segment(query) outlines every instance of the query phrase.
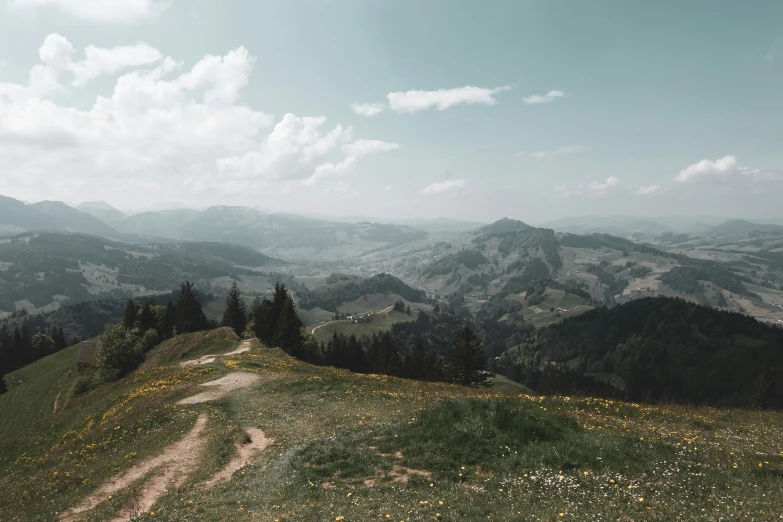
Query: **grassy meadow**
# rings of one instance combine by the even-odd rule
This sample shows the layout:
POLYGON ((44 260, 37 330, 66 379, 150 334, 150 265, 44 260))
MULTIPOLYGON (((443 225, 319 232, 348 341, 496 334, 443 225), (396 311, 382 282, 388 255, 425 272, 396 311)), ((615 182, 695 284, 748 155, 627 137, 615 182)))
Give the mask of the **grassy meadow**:
MULTIPOLYGON (((181 357, 233 351, 238 340, 215 339, 206 343, 206 333, 168 341, 149 354, 158 364, 146 365, 123 380, 71 397, 75 373, 73 348, 43 359, 15 374, 22 382, 0 397, 0 520, 56 520, 129 466, 156 455, 190 431, 199 415, 207 415, 202 446, 189 457, 195 465, 182 485, 170 485, 157 502, 134 519, 178 521, 248 520, 291 521, 608 520, 783 520, 783 413, 631 404, 591 398, 532 396, 505 382, 496 389, 471 389, 312 366, 292 359, 279 350, 253 344, 253 350, 196 367, 181 367, 181 357), (261 429, 272 442, 228 480, 207 488, 204 483, 232 459, 250 428, 261 429), (202 404, 176 404, 181 399, 199 393, 201 384, 234 372, 253 373, 260 378, 251 385, 202 404), (52 402, 59 395, 59 406, 55 413, 52 402)), ((109 520, 130 503, 155 470, 125 489, 101 499, 78 520, 109 520)))

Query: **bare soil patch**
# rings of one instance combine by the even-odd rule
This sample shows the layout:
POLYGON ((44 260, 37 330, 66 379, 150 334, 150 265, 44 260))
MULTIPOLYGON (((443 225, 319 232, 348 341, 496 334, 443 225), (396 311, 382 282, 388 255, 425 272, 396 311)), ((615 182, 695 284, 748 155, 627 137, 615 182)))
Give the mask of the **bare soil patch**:
POLYGON ((254 373, 246 372, 235 372, 226 375, 216 380, 202 384, 201 386, 213 388, 209 390, 178 401, 179 405, 193 404, 197 404, 218 399, 226 395, 234 390, 250 386, 260 380, 260 376, 254 373))
POLYGON ((219 357, 225 357, 245 353, 250 351, 250 340, 245 340, 240 343, 240 347, 233 351, 222 354, 211 354, 202 356, 197 359, 190 360, 181 362, 180 365, 184 367, 191 366, 196 366, 213 362, 219 357))
POLYGON ((255 428, 245 430, 250 438, 249 442, 237 444, 237 454, 225 467, 208 480, 205 484, 208 488, 216 484, 216 483, 230 479, 234 473, 242 468, 250 462, 251 458, 254 454, 263 450, 274 441, 266 437, 263 431, 255 428))
POLYGON ((88 497, 79 505, 63 514, 61 520, 70 522, 78 520, 80 514, 93 509, 113 494, 135 484, 153 471, 158 470, 153 478, 144 484, 140 493, 133 501, 123 508, 113 522, 126 522, 139 514, 148 511, 167 490, 169 486, 177 487, 183 484, 192 470, 204 446, 204 439, 200 436, 207 422, 207 415, 201 414, 190 432, 180 440, 165 448, 160 455, 134 465, 124 472, 113 477, 96 492, 88 497))

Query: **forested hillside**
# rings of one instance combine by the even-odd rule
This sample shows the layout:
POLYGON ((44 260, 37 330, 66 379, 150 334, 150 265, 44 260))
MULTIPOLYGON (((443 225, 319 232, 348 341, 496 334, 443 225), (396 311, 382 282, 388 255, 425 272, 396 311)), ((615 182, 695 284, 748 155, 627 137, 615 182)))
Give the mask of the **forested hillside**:
POLYGON ((622 396, 634 401, 667 401, 684 403, 751 406, 760 388, 769 396, 764 399, 780 404, 778 384, 765 388, 767 382, 783 383, 783 329, 766 325, 746 315, 722 311, 673 298, 644 298, 609 309, 602 307, 537 331, 534 337, 504 354, 502 363, 522 375, 537 372, 546 367, 549 371, 574 372, 581 375, 614 376, 613 385, 622 396))
POLYGON ((378 293, 393 293, 412 302, 426 302, 427 298, 424 291, 412 288, 393 276, 386 274, 379 274, 366 279, 342 280, 310 291, 305 288, 297 288, 298 307, 305 309, 310 309, 317 307, 327 310, 336 312, 338 306, 345 302, 353 301, 367 294, 378 293))
POLYGON ((0 242, 0 262, 5 267, 0 272, 0 310, 10 312, 23 308, 35 309, 65 302, 74 303, 108 297, 117 298, 166 292, 177 286, 182 279, 195 280, 203 289, 212 278, 246 273, 245 269, 237 267, 257 267, 269 265, 272 259, 250 248, 222 243, 194 243, 138 245, 116 242, 89 235, 42 232, 38 233, 26 233, 0 242))

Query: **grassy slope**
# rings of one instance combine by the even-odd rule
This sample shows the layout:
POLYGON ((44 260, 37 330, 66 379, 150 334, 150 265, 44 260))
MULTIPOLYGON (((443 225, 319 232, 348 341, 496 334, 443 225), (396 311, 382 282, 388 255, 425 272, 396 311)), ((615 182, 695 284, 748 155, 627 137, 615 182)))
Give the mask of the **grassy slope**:
POLYGON ((180 335, 167 340, 162 343, 153 351, 147 355, 143 368, 154 368, 162 364, 177 362, 184 360, 195 359, 204 355, 226 353, 236 348, 239 338, 231 328, 223 327, 214 330, 180 335))
MULTIPOLYGON (((525 306, 522 312, 525 320, 537 327, 542 327, 562 321, 563 318, 579 315, 592 309, 592 306, 581 304, 583 300, 579 296, 560 290, 548 288, 544 294, 545 298, 544 301, 532 307, 525 306), (550 307, 559 308, 563 308, 569 310, 565 312, 550 312, 550 307)), ((527 301, 520 295, 512 295, 507 298, 518 301, 524 305, 527 301)))
POLYGON ((501 375, 496 374, 492 381, 492 388, 497 391, 510 394, 522 394, 535 395, 535 393, 527 387, 520 383, 516 382, 501 375))
POLYGON ((53 415, 55 400, 58 399, 58 409, 64 408, 68 402, 70 389, 76 379, 75 370, 70 376, 66 373, 75 367, 74 361, 78 352, 78 345, 74 345, 14 372, 6 376, 6 381, 14 384, 7 393, 0 395, 0 412, 2 412, 0 426, 0 441, 17 429, 31 426, 36 420, 48 418, 53 415))
MULTIPOLYGON (((373 317, 372 321, 367 323, 355 324, 344 321, 331 322, 315 330, 315 337, 320 341, 326 342, 332 337, 335 332, 346 336, 355 335, 359 338, 366 336, 371 336, 375 333, 381 333, 390 329, 394 323, 412 321, 416 319, 417 313, 413 311, 411 316, 401 312, 391 311, 373 317)), ((312 325, 307 329, 312 332, 312 325)))
MULTIPOLYGON (((202 455, 192 481, 165 494, 154 508, 154 519, 183 521, 236 520, 541 520, 723 520, 778 519, 783 512, 783 413, 677 407, 651 407, 594 399, 544 398, 514 395, 316 367, 294 361, 279 350, 254 347, 253 351, 194 369, 174 364, 147 369, 77 398, 55 415, 41 415, 36 426, 16 425, 14 435, 0 440, 0 520, 51 520, 65 508, 74 505, 118 471, 158 451, 192 426, 199 411, 208 413, 208 452, 202 455), (258 427, 276 441, 228 483, 205 490, 197 485, 230 460, 235 440, 249 427, 258 427), (174 401, 197 392, 197 384, 237 369, 259 373, 261 382, 210 404, 175 407, 174 401)), ((107 520, 132 497, 130 489, 104 502, 84 520, 107 520)), ((46 364, 35 363, 26 369, 29 379, 16 392, 30 391, 47 377, 46 364)), ((5 418, 8 404, 0 401, 0 418, 5 418)))

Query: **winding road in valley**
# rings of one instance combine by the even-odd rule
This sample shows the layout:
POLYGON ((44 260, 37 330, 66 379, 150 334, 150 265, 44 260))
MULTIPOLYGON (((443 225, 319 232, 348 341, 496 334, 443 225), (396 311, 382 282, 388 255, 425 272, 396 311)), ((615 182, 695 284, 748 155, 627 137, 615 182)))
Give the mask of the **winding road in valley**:
MULTIPOLYGON (((316 330, 324 326, 337 322, 344 321, 342 320, 333 320, 317 326, 312 329, 311 334, 312 335, 314 335, 316 330)), ((378 312, 367 312, 370 313, 381 314, 389 311, 394 308, 392 307, 395 305, 392 305, 378 312)), ((366 313, 361 316, 365 316, 368 314, 366 313)))

